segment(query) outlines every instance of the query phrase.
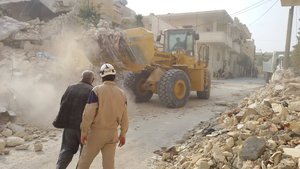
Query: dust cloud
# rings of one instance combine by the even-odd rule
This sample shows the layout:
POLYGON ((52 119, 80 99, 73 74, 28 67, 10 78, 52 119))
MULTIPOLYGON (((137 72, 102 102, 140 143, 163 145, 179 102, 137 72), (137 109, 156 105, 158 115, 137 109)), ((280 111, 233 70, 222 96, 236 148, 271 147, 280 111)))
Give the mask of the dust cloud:
POLYGON ((61 97, 68 85, 78 82, 80 80, 82 71, 88 69, 94 69, 87 58, 90 53, 96 51, 87 46, 82 46, 79 42, 81 32, 77 31, 65 30, 64 33, 54 36, 51 40, 44 44, 41 51, 35 51, 35 56, 30 56, 23 50, 17 49, 13 49, 9 47, 4 47, 0 51, 0 80, 0 106, 6 107, 7 109, 16 113, 20 117, 31 124, 39 125, 42 127, 49 127, 57 114, 61 97))

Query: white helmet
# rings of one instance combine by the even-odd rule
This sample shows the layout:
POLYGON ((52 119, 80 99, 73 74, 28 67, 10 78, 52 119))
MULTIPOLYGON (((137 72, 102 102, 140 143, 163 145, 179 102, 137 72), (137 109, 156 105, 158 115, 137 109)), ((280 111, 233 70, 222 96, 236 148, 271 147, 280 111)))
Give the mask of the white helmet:
POLYGON ((108 75, 115 75, 116 74, 116 70, 114 68, 111 64, 106 63, 102 65, 100 69, 100 76, 103 77, 107 76, 108 75))

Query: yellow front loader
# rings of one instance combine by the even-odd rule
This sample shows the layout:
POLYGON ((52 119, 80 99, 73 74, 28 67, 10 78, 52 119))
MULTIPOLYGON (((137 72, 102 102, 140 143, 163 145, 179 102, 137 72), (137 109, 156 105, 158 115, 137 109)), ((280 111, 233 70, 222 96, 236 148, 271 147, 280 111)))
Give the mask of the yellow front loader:
MULTIPOLYGON (((195 33, 192 29, 177 29, 167 30, 157 38, 157 42, 164 41, 161 43, 155 43, 153 33, 143 28, 126 29, 123 33, 124 36, 119 37, 117 46, 115 50, 107 49, 106 53, 111 63, 122 67, 131 72, 124 78, 124 86, 129 89, 134 93, 136 102, 146 102, 150 100, 153 94, 158 94, 161 103, 166 106, 172 108, 182 107, 187 103, 191 91, 196 91, 198 98, 203 99, 207 99, 210 97, 211 77, 207 67, 208 67, 208 47, 205 45, 197 45, 196 41, 199 39, 199 35, 195 33)), ((102 50, 107 45, 108 41, 100 37, 98 41, 99 46, 102 50)), ((112 37, 109 39, 117 39, 112 37)))

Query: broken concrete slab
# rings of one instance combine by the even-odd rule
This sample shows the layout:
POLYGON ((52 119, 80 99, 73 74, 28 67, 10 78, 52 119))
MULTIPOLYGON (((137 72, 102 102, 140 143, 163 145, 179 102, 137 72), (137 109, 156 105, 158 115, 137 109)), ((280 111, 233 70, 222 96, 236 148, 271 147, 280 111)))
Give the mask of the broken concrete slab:
POLYGON ((23 29, 24 29, 29 26, 29 24, 24 22, 21 22, 7 16, 2 16, 4 17, 0 17, 0 41, 7 39, 10 36, 14 33, 15 33, 23 29))

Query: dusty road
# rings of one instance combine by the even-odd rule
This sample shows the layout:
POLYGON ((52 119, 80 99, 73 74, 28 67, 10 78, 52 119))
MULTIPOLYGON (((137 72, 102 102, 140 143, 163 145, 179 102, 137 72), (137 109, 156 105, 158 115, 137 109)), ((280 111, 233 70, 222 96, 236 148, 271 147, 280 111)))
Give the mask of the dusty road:
MULTIPOLYGON (((241 78, 243 79, 223 80, 213 81, 213 86, 210 100, 197 100, 195 93, 191 93, 190 101, 188 103, 184 108, 176 109, 170 109, 160 106, 159 101, 157 97, 153 97, 149 103, 139 104, 137 105, 133 103, 130 104, 130 128, 127 137, 127 144, 121 148, 117 148, 116 169, 142 169, 151 168, 151 158, 154 154, 152 152, 164 146, 168 147, 172 145, 177 141, 181 139, 184 134, 195 126, 201 121, 206 121, 215 116, 215 114, 225 111, 228 107, 215 106, 215 102, 220 101, 225 101, 229 103, 238 103, 238 101, 246 96, 257 88, 264 85, 264 81, 260 79, 241 78)), ((15 151, 11 151, 11 155, 7 156, 0 156, 0 169, 54 169, 60 147, 61 139, 61 131, 56 131, 57 135, 57 139, 49 139, 49 141, 44 143, 44 151, 41 153, 36 153, 31 150, 27 150, 30 152, 15 151)), ((100 160, 101 156, 97 156, 92 165, 91 169, 101 168, 100 160)), ((69 168, 70 169, 75 168, 78 157, 76 154, 69 168)))

